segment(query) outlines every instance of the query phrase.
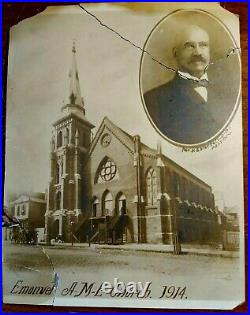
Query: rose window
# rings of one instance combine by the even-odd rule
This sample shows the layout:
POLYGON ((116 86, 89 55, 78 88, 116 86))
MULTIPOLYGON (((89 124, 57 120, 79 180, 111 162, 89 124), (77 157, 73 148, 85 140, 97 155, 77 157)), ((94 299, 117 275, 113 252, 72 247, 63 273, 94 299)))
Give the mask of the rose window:
POLYGON ((100 176, 104 181, 108 181, 112 180, 115 176, 117 171, 117 168, 115 164, 112 160, 108 159, 107 159, 105 163, 101 166, 100 172, 100 176))

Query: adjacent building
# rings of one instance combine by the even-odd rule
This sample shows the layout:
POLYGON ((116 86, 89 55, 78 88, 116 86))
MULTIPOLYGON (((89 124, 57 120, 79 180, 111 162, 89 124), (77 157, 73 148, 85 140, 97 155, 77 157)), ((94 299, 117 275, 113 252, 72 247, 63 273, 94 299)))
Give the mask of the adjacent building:
POLYGON ((238 209, 235 207, 224 207, 222 218, 223 223, 222 227, 223 231, 223 248, 227 250, 239 250, 240 246, 240 231, 239 220, 238 209))
POLYGON ((37 236, 39 241, 43 239, 45 222, 46 202, 46 193, 33 193, 29 194, 25 194, 21 195, 16 199, 9 203, 9 213, 16 219, 20 222, 20 228, 29 231, 33 231, 37 232, 37 236))

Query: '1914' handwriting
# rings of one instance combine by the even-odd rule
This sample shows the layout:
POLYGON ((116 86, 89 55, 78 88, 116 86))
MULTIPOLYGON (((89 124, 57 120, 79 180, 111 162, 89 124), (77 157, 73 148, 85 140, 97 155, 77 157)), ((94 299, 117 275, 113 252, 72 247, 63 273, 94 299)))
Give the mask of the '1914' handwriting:
POLYGON ((187 299, 186 292, 186 287, 167 286, 166 286, 163 286, 163 288, 162 295, 158 298, 175 299, 187 299))

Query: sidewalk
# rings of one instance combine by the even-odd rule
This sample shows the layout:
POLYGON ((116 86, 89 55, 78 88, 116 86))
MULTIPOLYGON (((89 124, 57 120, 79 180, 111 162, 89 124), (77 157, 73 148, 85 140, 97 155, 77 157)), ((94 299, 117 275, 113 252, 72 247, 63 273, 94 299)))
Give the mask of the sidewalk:
MULTIPOLYGON (((125 244, 119 245, 97 244, 90 244, 90 248, 104 249, 114 250, 129 251, 157 252, 162 253, 169 253, 169 254, 173 253, 173 245, 155 244, 125 244)), ((239 258, 239 251, 226 251, 218 249, 209 248, 209 246, 205 246, 185 245, 185 244, 181 246, 181 254, 200 255, 217 257, 232 258, 239 258)), ((70 248, 89 248, 87 243, 73 243, 73 247, 71 243, 54 243, 52 246, 56 248, 63 248, 61 247, 70 248)))

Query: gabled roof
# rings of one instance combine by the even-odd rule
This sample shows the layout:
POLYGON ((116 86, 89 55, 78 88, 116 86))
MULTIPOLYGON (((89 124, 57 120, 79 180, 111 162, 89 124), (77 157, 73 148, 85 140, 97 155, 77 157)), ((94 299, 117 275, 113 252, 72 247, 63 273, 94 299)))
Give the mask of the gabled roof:
POLYGON ((10 202, 10 205, 12 205, 25 202, 32 201, 42 203, 46 203, 45 198, 45 193, 29 193, 25 194, 25 193, 21 195, 16 199, 10 202))
MULTIPOLYGON (((115 125, 112 121, 110 121, 108 117, 104 117, 104 118, 97 132, 96 133, 91 145, 87 159, 89 159, 89 158, 93 151, 105 127, 128 149, 129 153, 133 154, 134 152, 134 136, 131 135, 119 127, 115 125)), ((171 165, 176 168, 176 169, 185 173, 189 176, 198 181, 209 188, 211 188, 208 184, 203 181, 172 160, 165 156, 166 155, 161 154, 161 157, 163 161, 164 162, 171 165)), ((156 149, 153 149, 141 142, 141 154, 155 159, 158 157, 158 153, 156 149)))
POLYGON ((106 117, 104 117, 103 121, 98 129, 92 142, 91 145, 88 156, 89 157, 92 153, 99 139, 102 134, 104 129, 107 128, 111 134, 115 136, 129 151, 129 153, 133 154, 134 150, 133 136, 130 135, 126 132, 117 126, 106 117))
MULTIPOLYGON (((91 154, 99 139, 105 127, 128 149, 131 154, 135 153, 134 152, 134 136, 131 135, 113 123, 108 117, 104 117, 104 118, 97 132, 96 133, 91 145, 90 149, 89 154, 91 154)), ((143 143, 141 143, 141 153, 153 156, 157 156, 157 151, 154 149, 150 148, 146 145, 143 143)))

